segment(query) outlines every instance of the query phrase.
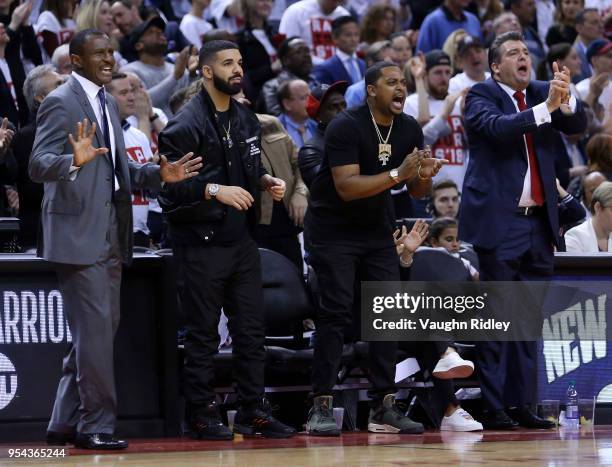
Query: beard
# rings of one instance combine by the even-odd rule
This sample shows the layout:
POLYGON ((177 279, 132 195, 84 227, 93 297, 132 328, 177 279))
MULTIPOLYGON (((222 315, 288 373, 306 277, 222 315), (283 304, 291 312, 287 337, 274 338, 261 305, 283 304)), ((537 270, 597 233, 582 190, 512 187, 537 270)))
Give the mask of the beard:
MULTIPOLYGON (((221 92, 228 95, 232 96, 237 94, 241 92, 242 88, 242 84, 232 84, 228 81, 223 80, 213 73, 213 82, 216 89, 221 92)), ((233 76, 229 79, 235 78, 237 76, 233 76)))
POLYGON ((163 44, 152 44, 144 46, 142 50, 146 53, 150 55, 155 56, 165 55, 167 51, 167 43, 163 44))

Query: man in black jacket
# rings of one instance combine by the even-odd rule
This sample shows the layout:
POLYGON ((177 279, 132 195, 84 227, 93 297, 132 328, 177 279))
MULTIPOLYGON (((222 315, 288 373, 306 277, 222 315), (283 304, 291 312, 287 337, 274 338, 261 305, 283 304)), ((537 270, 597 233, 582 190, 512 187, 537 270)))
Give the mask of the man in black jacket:
POLYGON ((347 81, 339 81, 329 85, 323 84, 314 89, 309 96, 307 103, 307 111, 310 117, 317 121, 317 125, 316 130, 309 140, 300 148, 298 155, 298 163, 302 177, 308 189, 319 170, 323 158, 324 146, 324 136, 326 127, 333 118, 341 112, 346 109, 346 102, 344 98, 344 94, 349 85, 347 81))
POLYGON ((177 159, 190 150, 206 157, 206 164, 197 177, 175 186, 166 185, 160 197, 160 203, 167 216, 181 283, 180 294, 185 322, 185 396, 187 400, 192 436, 203 439, 231 439, 234 435, 222 424, 218 408, 215 403, 213 357, 219 345, 218 324, 222 306, 229 319, 228 325, 233 341, 234 371, 241 407, 235 418, 234 431, 248 435, 259 433, 268 437, 291 437, 296 431, 274 419, 264 398, 264 329, 261 269, 258 247, 250 234, 256 225, 261 190, 267 190, 277 202, 284 197, 285 182, 267 174, 261 163, 260 125, 254 113, 230 97, 240 92, 243 77, 242 58, 236 44, 226 41, 210 41, 201 48, 199 57, 203 83, 203 90, 191 99, 166 126, 159 138, 160 153, 166 153, 169 159, 177 159))

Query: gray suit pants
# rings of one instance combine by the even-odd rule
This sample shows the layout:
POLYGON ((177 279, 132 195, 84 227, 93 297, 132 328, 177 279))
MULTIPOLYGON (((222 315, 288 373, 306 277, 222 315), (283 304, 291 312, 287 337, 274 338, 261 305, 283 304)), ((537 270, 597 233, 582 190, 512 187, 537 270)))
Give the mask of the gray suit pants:
POLYGON ((54 263, 64 304, 64 309, 72 335, 72 344, 63 362, 63 369, 48 430, 66 433, 114 433, 117 409, 114 373, 113 343, 120 316, 120 289, 122 266, 115 210, 111 208, 111 223, 105 239, 105 248, 95 264, 86 266, 54 263))

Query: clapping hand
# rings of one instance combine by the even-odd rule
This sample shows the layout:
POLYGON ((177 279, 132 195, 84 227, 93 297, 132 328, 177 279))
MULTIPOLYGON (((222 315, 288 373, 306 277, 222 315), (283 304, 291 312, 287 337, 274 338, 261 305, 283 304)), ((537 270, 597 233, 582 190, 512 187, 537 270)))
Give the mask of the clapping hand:
POLYGON ((109 149, 105 147, 95 149, 92 144, 96 131, 96 125, 95 121, 89 128, 89 122, 86 117, 82 122, 78 122, 77 125, 76 140, 71 133, 68 135, 68 139, 73 149, 73 165, 76 167, 80 167, 89 162, 99 155, 107 153, 109 149))
POLYGON ((413 226, 410 232, 408 234, 406 226, 402 226, 402 230, 397 229, 394 233, 394 240, 396 247, 397 255, 412 255, 417 249, 427 238, 429 230, 429 226, 425 221, 418 219, 413 226))
POLYGON ((552 68, 553 70, 553 78, 550 82, 549 93, 546 102, 548 109, 551 113, 559 108, 563 104, 567 104, 569 101, 569 96, 570 74, 569 69, 565 66, 563 67, 563 71, 559 71, 559 67, 557 62, 553 62, 552 68))
POLYGON ((14 135, 14 131, 8 128, 8 118, 5 117, 2 121, 0 128, 0 155, 4 155, 9 147, 11 142, 14 135))
POLYGON ((180 159, 174 162, 168 162, 167 157, 161 154, 160 161, 160 177, 163 182, 170 183, 176 183, 197 176, 199 171, 202 167, 202 157, 193 158, 193 152, 189 152, 180 159))

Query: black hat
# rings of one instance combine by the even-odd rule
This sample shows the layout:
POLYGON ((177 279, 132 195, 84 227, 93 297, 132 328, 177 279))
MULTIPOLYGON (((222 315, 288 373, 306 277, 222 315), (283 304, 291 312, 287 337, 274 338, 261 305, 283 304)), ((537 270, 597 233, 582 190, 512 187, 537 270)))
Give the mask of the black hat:
POLYGON ((485 48, 482 42, 479 38, 469 35, 465 35, 460 40, 457 45, 457 54, 462 55, 467 52, 471 48, 485 48))
POLYGON ((307 106, 306 106, 308 115, 314 119, 318 114, 320 107, 331 93, 336 92, 344 95, 349 85, 348 81, 337 81, 330 85, 324 84, 317 86, 308 97, 307 106))
POLYGON ((450 66, 451 62, 450 57, 446 53, 439 49, 435 49, 425 54, 426 70, 428 71, 432 68, 439 65, 446 65, 450 66))
POLYGON ((155 26, 164 31, 166 26, 165 22, 162 18, 158 16, 154 16, 148 20, 141 23, 133 30, 130 36, 130 41, 132 45, 135 45, 149 28, 155 26))

